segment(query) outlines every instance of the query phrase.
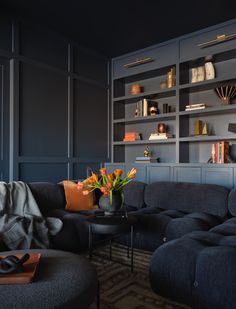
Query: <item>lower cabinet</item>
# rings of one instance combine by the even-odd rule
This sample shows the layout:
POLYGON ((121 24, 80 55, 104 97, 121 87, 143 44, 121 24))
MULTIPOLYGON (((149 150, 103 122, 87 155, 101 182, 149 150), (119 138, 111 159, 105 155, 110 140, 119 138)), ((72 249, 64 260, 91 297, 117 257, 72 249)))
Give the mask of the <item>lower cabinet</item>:
POLYGON ((161 181, 184 182, 198 183, 207 184, 215 184, 224 186, 230 189, 236 187, 236 166, 233 164, 229 164, 228 166, 222 165, 198 165, 192 166, 181 164, 182 165, 176 164, 135 164, 129 163, 125 164, 119 163, 105 163, 105 167, 106 167, 109 173, 113 172, 115 168, 123 169, 126 174, 131 168, 137 168, 137 173, 136 180, 141 181, 147 183, 151 183, 161 181))
POLYGON ((174 181, 179 182, 186 182, 197 183, 201 183, 201 167, 175 167, 177 166, 173 167, 173 175, 174 181))
POLYGON ((151 183, 161 181, 171 181, 172 177, 171 176, 171 170, 172 170, 170 166, 163 166, 149 165, 151 166, 147 166, 147 183, 151 183))
POLYGON ((222 185, 226 187, 231 189, 232 188, 236 185, 233 180, 233 168, 224 168, 218 167, 220 168, 208 167, 203 167, 202 170, 202 183, 206 183, 213 184, 222 185))

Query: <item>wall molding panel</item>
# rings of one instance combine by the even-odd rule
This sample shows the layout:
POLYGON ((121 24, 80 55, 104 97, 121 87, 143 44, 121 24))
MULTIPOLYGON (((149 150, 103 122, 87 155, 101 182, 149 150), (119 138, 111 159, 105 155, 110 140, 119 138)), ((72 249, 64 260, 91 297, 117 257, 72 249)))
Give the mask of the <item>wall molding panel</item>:
MULTIPOLYGON (((4 93, 9 93, 5 97, 1 102, 1 118, 9 131, 3 131, 1 126, 0 136, 1 148, 1 166, 0 174, 1 180, 8 181, 16 180, 31 181, 49 181, 56 182, 66 179, 80 179, 86 176, 88 165, 97 171, 105 162, 110 161, 109 149, 110 145, 109 136, 109 104, 108 61, 105 57, 79 45, 58 34, 39 25, 33 25, 21 20, 13 20, 9 17, 6 21, 6 31, 4 44, 0 46, 0 58, 5 58, 5 66, 10 77, 8 84, 4 86, 4 93), (95 129, 94 124, 96 113, 103 125, 95 129), (3 114, 3 109, 8 108, 8 115, 3 114), (7 154, 2 160, 2 153, 7 154)), ((3 92, 1 88, 0 96, 3 92)))

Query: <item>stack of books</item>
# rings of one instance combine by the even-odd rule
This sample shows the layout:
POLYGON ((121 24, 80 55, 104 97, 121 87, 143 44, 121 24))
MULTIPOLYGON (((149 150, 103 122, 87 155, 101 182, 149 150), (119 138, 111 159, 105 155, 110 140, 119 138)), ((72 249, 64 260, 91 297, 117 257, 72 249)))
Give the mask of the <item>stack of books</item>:
POLYGON ((229 158, 229 142, 223 141, 221 141, 217 143, 212 145, 212 163, 227 163, 227 159, 229 158))
POLYGON ((123 140, 124 141, 132 141, 141 140, 141 136, 140 133, 136 132, 126 132, 124 137, 123 140))
POLYGON ((157 159, 149 157, 136 157, 135 163, 157 163, 158 161, 157 159))
POLYGON ((205 103, 197 103, 199 104, 186 105, 185 111, 189 111, 203 109, 207 108, 207 104, 205 103))
POLYGON ((149 140, 157 140, 164 139, 173 138, 173 135, 169 133, 151 133, 151 136, 150 134, 149 140))

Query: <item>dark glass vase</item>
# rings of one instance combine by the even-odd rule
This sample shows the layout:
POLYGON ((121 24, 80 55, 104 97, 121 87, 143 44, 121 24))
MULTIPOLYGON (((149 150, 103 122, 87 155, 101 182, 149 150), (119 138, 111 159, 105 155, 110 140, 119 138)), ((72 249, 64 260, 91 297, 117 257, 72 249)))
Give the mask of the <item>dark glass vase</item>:
POLYGON ((121 208, 123 203, 122 192, 120 191, 115 191, 113 192, 112 193, 112 203, 110 203, 110 198, 111 197, 102 195, 99 200, 99 205, 100 209, 104 211, 105 215, 111 215, 113 214, 121 208))

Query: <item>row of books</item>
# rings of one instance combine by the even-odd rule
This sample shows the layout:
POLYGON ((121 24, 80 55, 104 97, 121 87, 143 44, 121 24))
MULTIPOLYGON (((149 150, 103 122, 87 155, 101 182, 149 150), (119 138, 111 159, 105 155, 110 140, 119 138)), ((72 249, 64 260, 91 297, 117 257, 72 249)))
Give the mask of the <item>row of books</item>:
POLYGON ((212 145, 212 163, 227 163, 229 156, 229 142, 225 141, 221 141, 212 145))
POLYGON ((124 141, 132 141, 141 140, 141 134, 138 132, 126 132, 124 137, 123 140, 124 141))
POLYGON ((206 103, 200 103, 196 104, 186 105, 185 110, 186 111, 190 111, 195 110, 204 109, 208 107, 206 103))
POLYGON ((153 108, 156 112, 154 113, 157 114, 158 112, 158 102, 148 99, 144 98, 142 99, 140 99, 136 104, 135 118, 136 117, 145 117, 153 114, 152 111, 153 108))

